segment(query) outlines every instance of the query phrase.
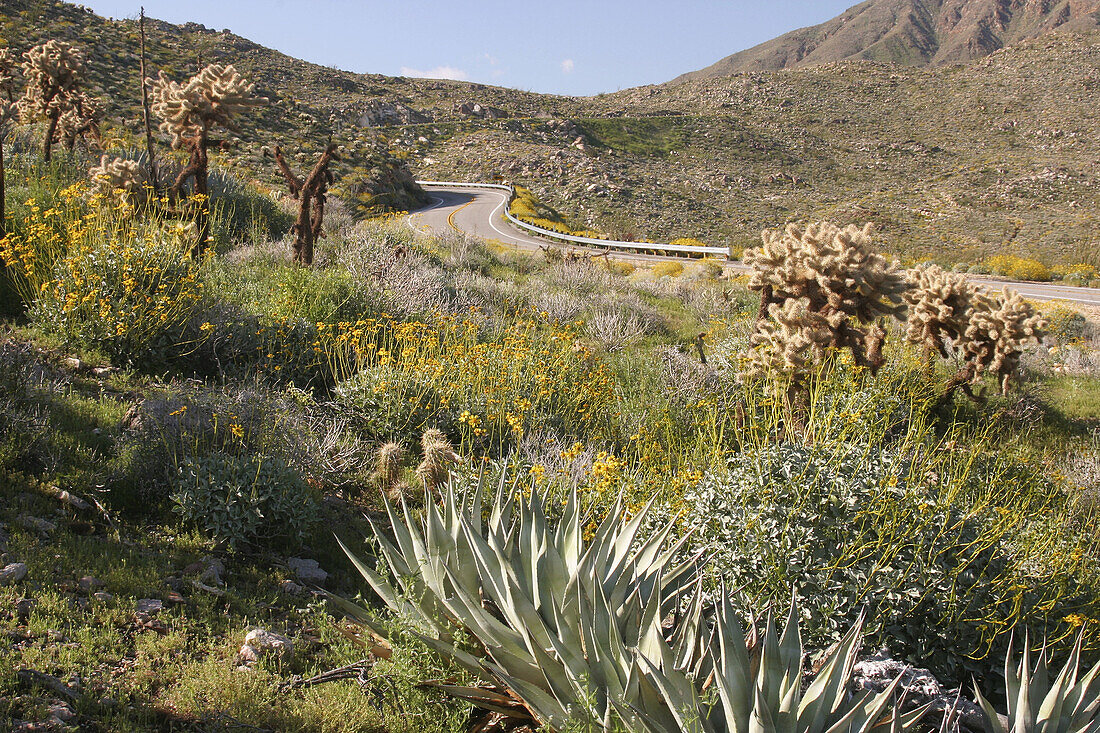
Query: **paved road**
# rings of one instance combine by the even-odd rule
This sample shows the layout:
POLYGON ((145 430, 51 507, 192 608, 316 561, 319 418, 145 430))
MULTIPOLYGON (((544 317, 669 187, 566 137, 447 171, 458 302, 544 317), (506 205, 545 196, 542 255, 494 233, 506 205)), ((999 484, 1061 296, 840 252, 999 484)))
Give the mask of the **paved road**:
MULTIPOLYGON (((433 205, 410 214, 409 221, 411 226, 441 233, 454 229, 485 239, 494 239, 524 250, 533 250, 547 245, 547 240, 541 239, 518 229, 504 219, 502 213, 507 203, 507 193, 497 190, 431 186, 426 188, 433 198, 433 205)), ((992 290, 1011 288, 1028 298, 1036 300, 1061 300, 1088 307, 1100 309, 1100 289, 1085 288, 1048 284, 1005 281, 975 276, 974 281, 992 290)), ((628 261, 649 262, 682 259, 675 257, 619 252, 612 252, 611 257, 628 261)), ((730 269, 747 270, 739 261, 725 262, 730 269)), ((584 247, 573 245, 573 249, 584 250, 584 247)))

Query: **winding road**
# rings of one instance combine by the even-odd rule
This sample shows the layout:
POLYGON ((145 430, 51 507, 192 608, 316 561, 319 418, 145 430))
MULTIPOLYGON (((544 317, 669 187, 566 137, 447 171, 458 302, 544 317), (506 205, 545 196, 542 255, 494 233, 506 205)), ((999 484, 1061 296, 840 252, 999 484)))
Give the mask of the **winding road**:
MULTIPOLYGON (((485 239, 491 239, 529 251, 547 246, 548 241, 522 231, 510 224, 502 215, 509 196, 503 191, 449 186, 424 186, 434 199, 432 205, 409 214, 409 224, 415 228, 440 233, 454 230, 485 239)), ((1042 301, 1059 300, 1092 309, 1100 309, 1100 289, 1028 282, 1007 281, 975 276, 974 281, 991 290, 1001 290, 1007 287, 1017 291, 1026 298, 1042 301)), ((683 259, 678 257, 613 251, 610 256, 616 259, 635 262, 654 262, 683 259)), ((733 270, 744 271, 749 269, 738 261, 726 261, 725 266, 733 270)), ((585 250, 582 246, 570 245, 572 249, 585 250)))

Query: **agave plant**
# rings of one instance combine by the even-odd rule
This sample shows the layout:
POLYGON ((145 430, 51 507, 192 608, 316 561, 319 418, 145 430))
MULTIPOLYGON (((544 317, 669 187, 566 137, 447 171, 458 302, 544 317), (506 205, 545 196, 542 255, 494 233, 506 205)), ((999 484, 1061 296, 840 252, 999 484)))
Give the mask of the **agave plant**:
MULTIPOLYGON (((803 652, 794 603, 781 640, 770 617, 761 641, 753 629, 747 642, 732 606, 724 600, 712 617, 705 610, 695 561, 673 564, 683 540, 664 550, 672 526, 642 538, 649 506, 625 521, 618 502, 586 545, 582 538, 580 509, 575 495, 569 498, 562 517, 553 529, 537 492, 523 500, 501 485, 486 523, 482 521, 481 488, 457 494, 451 485, 442 511, 427 498, 424 515, 416 519, 403 503, 400 511, 386 504, 394 539, 374 525, 379 547, 393 577, 374 570, 340 543, 368 583, 390 609, 417 622, 423 642, 477 677, 480 685, 431 683, 445 693, 512 720, 533 720, 551 730, 623 728, 640 733, 750 733, 773 730, 794 733, 861 733, 883 723, 898 731, 910 731, 924 710, 900 715, 892 704, 896 684, 878 695, 850 696, 847 684, 858 648, 861 627, 855 626, 829 655, 805 694, 801 691, 803 652), (456 641, 460 629, 475 641, 473 652, 456 641)), ((388 631, 365 610, 338 600, 351 615, 384 637, 388 631)))
POLYGON ((1005 673, 1008 714, 1002 717, 975 686, 975 694, 989 721, 989 729, 995 733, 1090 733, 1100 728, 1100 663, 1095 664, 1083 677, 1077 677, 1083 638, 1083 632, 1075 645, 1066 664, 1052 683, 1048 669, 1049 657, 1045 647, 1040 653, 1033 669, 1030 663, 1029 645, 1025 639, 1023 655, 1017 666, 1013 664, 1011 650, 1006 658, 1005 673))
POLYGON ((677 723, 672 729, 662 721, 648 719, 643 711, 636 711, 646 730, 655 733, 749 733, 769 731, 796 733, 863 733, 884 724, 894 732, 914 729, 927 707, 901 714, 893 702, 900 677, 879 694, 851 695, 847 687, 859 650, 862 620, 852 627, 819 664, 817 673, 804 692, 802 686, 804 652, 799 631, 797 604, 793 602, 781 638, 777 634, 773 617, 769 613, 761 641, 752 625, 748 642, 730 602, 723 600, 719 605, 703 658, 704 664, 712 669, 713 690, 699 684, 700 674, 687 674, 683 666, 672 663, 675 649, 664 643, 658 663, 643 660, 647 675, 659 689, 677 723))
MULTIPOLYGON (((381 575, 340 543, 367 582, 389 608, 418 622, 424 643, 478 677, 482 686, 437 685, 445 692, 502 715, 532 718, 552 730, 578 725, 594 725, 606 729, 620 722, 634 729, 639 714, 671 725, 675 724, 641 663, 647 654, 659 660, 660 644, 667 644, 661 622, 674 613, 684 591, 697 584, 696 562, 673 563, 681 544, 665 547, 671 527, 642 538, 649 506, 624 522, 621 503, 614 506, 587 545, 582 538, 582 514, 575 495, 570 497, 560 520, 552 530, 539 494, 524 500, 501 484, 486 524, 482 520, 481 488, 458 493, 450 486, 441 511, 428 497, 423 516, 415 519, 404 502, 399 510, 386 503, 394 540, 390 541, 380 525, 372 528, 393 578, 381 575), (458 647, 455 631, 466 631, 480 647, 475 653, 458 647)), ((387 633, 365 610, 343 602, 348 612, 383 637, 387 633)), ((673 642, 686 649, 697 625, 682 623, 673 642)), ((689 665, 699 661, 689 652, 680 656, 689 665)))

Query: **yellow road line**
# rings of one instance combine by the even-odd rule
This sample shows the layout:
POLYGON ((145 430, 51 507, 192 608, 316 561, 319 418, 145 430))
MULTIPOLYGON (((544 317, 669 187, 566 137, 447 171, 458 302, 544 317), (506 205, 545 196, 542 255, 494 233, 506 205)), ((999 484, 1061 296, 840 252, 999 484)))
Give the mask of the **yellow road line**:
POLYGON ((472 200, 455 210, 447 217, 447 221, 450 227, 457 232, 461 232, 461 231, 454 222, 454 218, 460 211, 475 202, 472 200))

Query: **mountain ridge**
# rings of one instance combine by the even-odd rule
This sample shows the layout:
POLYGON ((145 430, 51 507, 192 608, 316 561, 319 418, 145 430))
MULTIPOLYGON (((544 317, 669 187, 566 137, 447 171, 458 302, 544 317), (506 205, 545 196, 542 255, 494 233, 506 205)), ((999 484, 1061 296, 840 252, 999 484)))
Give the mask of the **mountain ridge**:
POLYGON ((1100 28, 1100 0, 865 0, 824 23, 798 29, 726 57, 705 68, 680 75, 668 83, 676 84, 695 79, 720 77, 745 72, 771 71, 844 60, 867 60, 911 66, 940 65, 972 61, 1006 46, 1050 32, 1079 32, 1100 28))

